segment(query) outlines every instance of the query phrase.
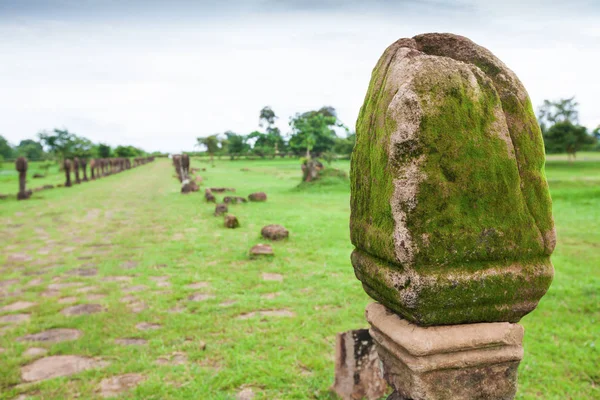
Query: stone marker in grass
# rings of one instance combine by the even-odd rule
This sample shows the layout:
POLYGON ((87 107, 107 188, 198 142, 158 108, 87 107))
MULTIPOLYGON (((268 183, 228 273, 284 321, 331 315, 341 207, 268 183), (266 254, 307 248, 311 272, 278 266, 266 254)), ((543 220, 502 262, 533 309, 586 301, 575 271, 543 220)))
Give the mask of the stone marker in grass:
POLYGON ((83 176, 83 182, 88 182, 87 171, 87 166, 88 162, 87 159, 83 158, 81 159, 80 160, 80 165, 82 170, 83 176))
POLYGON ((280 240, 288 238, 290 232, 286 228, 281 225, 276 224, 273 224, 262 227, 261 234, 263 238, 271 240, 280 240))
POLYGON ((238 228, 240 225, 238 220, 235 216, 231 215, 226 215, 224 219, 224 223, 225 227, 230 228, 238 228))
POLYGON ((227 204, 221 203, 220 203, 216 205, 214 215, 216 216, 220 216, 229 211, 228 210, 227 204))
POLYGON ((356 274, 366 292, 379 303, 367 307, 367 318, 385 368, 386 378, 400 398, 423 399, 477 398, 512 399, 516 391, 517 368, 522 356, 523 328, 515 323, 534 309, 553 279, 553 266, 549 258, 556 244, 550 197, 544 173, 544 151, 541 132, 525 88, 514 73, 486 49, 465 38, 449 34, 429 34, 399 40, 387 48, 374 70, 368 91, 356 125, 357 139, 351 161, 351 240, 355 247, 351 260, 356 274))
POLYGON ((259 243, 251 248, 250 251, 250 256, 251 258, 255 258, 273 256, 274 254, 273 250, 271 246, 266 244, 261 244, 259 243))
POLYGON ((66 178, 64 186, 67 187, 71 187, 72 185, 70 172, 71 174, 72 163, 69 159, 65 159, 63 163, 63 166, 66 178))
POLYGON ((73 167, 75 179, 75 183, 78 184, 80 184, 81 183, 79 169, 80 171, 80 161, 78 157, 75 157, 73 160, 73 167))
POLYGON ((253 202, 263 202, 267 200, 267 196, 266 193, 262 192, 255 192, 257 193, 253 193, 248 196, 248 199, 253 202))
POLYGON ((205 189, 205 200, 208 202, 216 203, 216 199, 215 197, 210 189, 205 189))
POLYGON ((20 200, 28 199, 31 194, 26 189, 26 179, 28 163, 25 157, 19 157, 15 162, 16 169, 19 173, 19 191, 17 195, 17 199, 20 200))

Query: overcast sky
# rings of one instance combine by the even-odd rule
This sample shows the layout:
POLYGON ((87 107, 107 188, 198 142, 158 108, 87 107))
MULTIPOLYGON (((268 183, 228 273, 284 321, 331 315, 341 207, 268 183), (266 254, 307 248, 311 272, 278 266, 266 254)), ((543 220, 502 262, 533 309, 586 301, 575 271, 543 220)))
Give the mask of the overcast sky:
POLYGON ((279 127, 287 134, 290 115, 327 105, 337 108, 340 119, 353 128, 369 82, 371 71, 384 49, 398 38, 429 32, 449 32, 464 35, 492 51, 520 76, 536 107, 545 99, 575 96, 580 103, 580 122, 592 129, 600 124, 600 0, 573 0, 555 5, 543 0, 496 1, 478 0, 305 0, 170 0, 0 0, 0 133, 14 144, 35 136, 40 130, 64 127, 95 142, 135 145, 149 151, 191 150, 197 137, 230 130, 246 134, 258 128, 258 111, 269 104, 279 116, 279 127))

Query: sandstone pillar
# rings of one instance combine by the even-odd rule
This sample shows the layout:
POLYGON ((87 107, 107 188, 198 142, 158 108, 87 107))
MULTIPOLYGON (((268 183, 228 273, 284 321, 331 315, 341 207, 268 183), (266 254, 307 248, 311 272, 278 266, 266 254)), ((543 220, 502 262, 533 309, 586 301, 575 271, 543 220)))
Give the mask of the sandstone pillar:
POLYGON ((95 170, 97 161, 95 159, 91 159, 89 164, 90 166, 91 180, 95 180, 95 170))
POLYGON ((80 160, 81 167, 83 174, 83 180, 84 182, 88 182, 87 171, 87 159, 84 158, 80 160))
POLYGON ((66 179, 65 183, 65 187, 70 187, 72 186, 70 173, 71 171, 72 166, 72 162, 70 160, 66 159, 65 158, 63 165, 65 173, 66 179))
POLYGON ((18 157, 15 163, 16 170, 19 172, 19 191, 17 195, 17 200, 21 200, 29 198, 30 196, 26 189, 26 176, 28 164, 25 157, 18 157))
POLYGON ((553 280, 553 268, 550 257, 556 243, 549 192, 543 169, 545 160, 542 136, 527 93, 517 76, 488 50, 463 37, 449 34, 427 34, 397 41, 387 48, 373 71, 370 86, 356 124, 357 140, 351 163, 351 215, 352 265, 366 293, 379 302, 368 307, 367 315, 388 382, 395 390, 392 398, 418 400, 457 399, 512 399, 517 391, 517 367, 522 356, 522 328, 515 323, 535 308, 553 280))
POLYGON ((81 183, 79 171, 80 163, 79 158, 75 157, 73 160, 73 166, 75 178, 75 182, 76 184, 80 184, 81 183))

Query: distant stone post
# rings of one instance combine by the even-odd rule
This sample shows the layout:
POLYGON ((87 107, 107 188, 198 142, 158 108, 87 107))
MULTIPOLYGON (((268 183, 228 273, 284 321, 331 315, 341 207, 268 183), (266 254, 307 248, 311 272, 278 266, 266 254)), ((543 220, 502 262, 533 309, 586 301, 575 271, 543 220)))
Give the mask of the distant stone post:
POLYGON ((84 182, 88 182, 87 171, 86 172, 87 166, 87 159, 83 158, 80 161, 81 168, 83 173, 83 180, 84 182))
POLYGON ((16 170, 19 172, 19 191, 17 195, 17 200, 22 200, 26 199, 30 197, 30 193, 27 192, 26 187, 26 176, 28 165, 27 161, 25 157, 18 157, 15 163, 16 170))
POLYGON ((91 159, 89 164, 90 166, 90 171, 91 175, 90 179, 93 180, 95 180, 95 170, 97 161, 95 159, 91 159))
POLYGON ((65 173, 66 179, 65 183, 65 187, 71 187, 72 185, 71 178, 70 174, 72 166, 72 162, 70 160, 66 159, 65 158, 63 165, 65 173))
POLYGON ((79 158, 75 157, 73 160, 73 166, 75 178, 75 182, 76 184, 80 184, 81 182, 80 178, 79 169, 80 163, 79 158))
POLYGON ((368 305, 366 316, 384 368, 384 377, 395 390, 390 399, 432 400, 451 399, 514 399, 517 387, 517 368, 523 355, 523 327, 516 322, 534 309, 552 282, 553 268, 550 258, 556 243, 548 186, 544 174, 544 151, 542 137, 528 94, 516 75, 488 50, 463 37, 449 34, 427 34, 399 40, 387 48, 373 71, 370 86, 356 124, 357 139, 351 162, 351 239, 355 248, 351 258, 355 273, 367 294, 379 302, 368 305))

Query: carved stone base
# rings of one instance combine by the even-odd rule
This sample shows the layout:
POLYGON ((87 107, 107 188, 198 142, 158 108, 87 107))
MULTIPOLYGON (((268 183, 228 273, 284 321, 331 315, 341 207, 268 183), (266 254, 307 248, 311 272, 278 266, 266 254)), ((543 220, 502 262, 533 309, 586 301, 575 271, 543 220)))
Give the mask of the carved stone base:
POLYGON ((341 399, 346 400, 364 399, 371 400, 379 399, 388 392, 387 382, 383 378, 379 358, 376 351, 374 342, 367 329, 359 329, 336 334, 336 345, 335 382, 331 388, 341 399))
POLYGON ((515 397, 517 386, 517 369, 523 354, 522 341, 524 332, 521 325, 504 322, 424 327, 420 327, 402 319, 379 303, 371 303, 366 310, 366 318, 371 326, 370 333, 377 346, 377 350, 383 364, 385 380, 397 391, 392 398, 411 400, 468 400, 475 399, 508 400, 515 397))

